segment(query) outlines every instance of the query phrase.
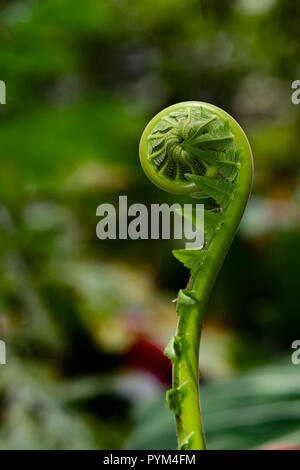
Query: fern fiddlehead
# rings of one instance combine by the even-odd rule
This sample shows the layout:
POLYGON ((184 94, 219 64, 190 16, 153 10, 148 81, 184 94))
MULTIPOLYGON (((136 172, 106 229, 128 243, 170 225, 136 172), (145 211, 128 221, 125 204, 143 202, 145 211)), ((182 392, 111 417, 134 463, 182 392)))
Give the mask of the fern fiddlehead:
MULTIPOLYGON (((200 339, 203 318, 214 282, 242 217, 250 192, 252 183, 253 165, 251 150, 246 136, 240 126, 229 114, 217 107, 206 103, 196 102, 182 102, 169 107, 157 114, 146 126, 140 141, 140 160, 145 173, 159 187, 167 191, 180 194, 189 193, 204 205, 204 227, 205 241, 204 246, 198 249, 186 249, 174 250, 173 254, 190 270, 191 276, 186 289, 179 291, 176 308, 178 316, 177 334, 171 339, 165 351, 173 364, 173 388, 167 392, 167 402, 170 409, 174 411, 175 415, 179 449, 200 450, 206 448, 205 440, 200 410, 198 366, 200 339)), ((197 226, 197 219, 192 221, 197 226)))

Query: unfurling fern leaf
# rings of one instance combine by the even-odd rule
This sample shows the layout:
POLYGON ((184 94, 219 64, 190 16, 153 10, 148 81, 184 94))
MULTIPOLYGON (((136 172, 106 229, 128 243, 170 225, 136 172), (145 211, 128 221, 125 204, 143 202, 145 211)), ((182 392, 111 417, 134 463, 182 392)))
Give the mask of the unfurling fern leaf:
POLYGON ((167 402, 170 408, 175 414, 179 449, 193 450, 206 448, 199 403, 198 362, 201 327, 203 318, 214 282, 233 238, 242 216, 251 190, 253 166, 251 150, 245 134, 235 120, 221 109, 206 103, 187 102, 174 105, 158 113, 149 123, 145 129, 140 142, 140 155, 141 163, 148 177, 162 189, 175 193, 187 193, 204 203, 204 228, 201 220, 197 220, 193 210, 181 210, 181 215, 189 220, 199 229, 204 231, 204 246, 196 249, 173 250, 174 256, 192 272, 187 288, 179 291, 177 302, 178 325, 176 334, 170 341, 165 351, 173 364, 173 388, 167 394, 167 402))
POLYGON ((193 182, 198 188, 204 192, 204 194, 212 198, 224 209, 225 209, 233 198, 235 189, 233 183, 223 180, 214 179, 203 176, 201 176, 190 174, 186 174, 185 176, 187 180, 193 182))

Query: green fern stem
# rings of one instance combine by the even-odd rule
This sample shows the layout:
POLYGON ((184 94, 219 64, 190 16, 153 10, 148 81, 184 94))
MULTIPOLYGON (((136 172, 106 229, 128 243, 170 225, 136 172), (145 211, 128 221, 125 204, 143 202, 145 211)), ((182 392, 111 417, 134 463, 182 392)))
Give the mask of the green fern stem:
POLYGON ((197 250, 175 250, 173 254, 191 270, 191 276, 187 288, 179 292, 177 303, 177 312, 179 317, 176 335, 171 340, 165 352, 173 363, 173 388, 167 392, 167 402, 175 415, 179 449, 202 450, 206 448, 199 401, 199 352, 202 322, 214 283, 239 224, 249 197, 252 183, 253 165, 251 150, 246 136, 235 120, 228 114, 219 108, 205 103, 187 102, 174 105, 159 113, 147 126, 141 140, 140 153, 143 167, 152 181, 168 191, 185 193, 189 192, 197 196, 199 189, 206 196, 214 200, 215 206, 212 210, 204 210, 204 219, 205 245, 197 250), (166 136, 159 145, 149 146, 149 134, 151 139, 163 130, 166 136), (174 130, 166 125, 159 124, 165 115, 177 121, 174 130), (155 151, 159 158, 156 164, 151 157, 155 151), (188 164, 191 171, 184 172, 188 164), (183 162, 177 158, 182 155, 183 162))
POLYGON ((205 276, 203 276, 203 269, 199 268, 191 278, 186 291, 197 301, 194 305, 184 305, 180 313, 177 332, 176 336, 184 338, 180 358, 174 362, 173 375, 173 389, 178 389, 182 391, 181 410, 180 414, 176 416, 176 420, 179 445, 184 444, 187 437, 191 436, 188 446, 191 449, 205 449, 205 441, 200 410, 199 397, 198 364, 201 329, 203 319, 214 283, 241 219, 248 198, 251 172, 246 163, 241 168, 238 178, 238 182, 240 186, 240 192, 226 211, 226 218, 222 227, 219 231, 218 235, 214 237, 207 251, 207 257, 205 263, 205 276))

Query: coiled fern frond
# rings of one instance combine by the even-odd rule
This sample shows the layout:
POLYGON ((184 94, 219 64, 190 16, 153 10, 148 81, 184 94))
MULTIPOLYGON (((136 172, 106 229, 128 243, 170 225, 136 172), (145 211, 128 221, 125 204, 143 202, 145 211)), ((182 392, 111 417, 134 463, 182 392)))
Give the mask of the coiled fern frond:
MULTIPOLYGON (((204 227, 205 241, 204 246, 197 249, 188 249, 174 250, 173 254, 191 271, 191 277, 186 288, 179 291, 177 302, 178 325, 176 334, 170 341, 165 351, 173 364, 173 388, 167 392, 167 404, 175 414, 178 439, 180 449, 206 449, 205 440, 200 410, 198 362, 201 330, 203 318, 214 282, 242 217, 251 189, 253 173, 253 163, 251 151, 247 138, 240 126, 228 113, 210 104, 198 102, 184 102, 169 107, 157 114, 144 129, 140 144, 140 155, 141 163, 148 177, 161 188, 167 191, 180 194, 188 193, 198 201, 204 204, 204 227)), ((192 217, 195 226, 199 223, 193 214, 182 213, 183 217, 192 217)))

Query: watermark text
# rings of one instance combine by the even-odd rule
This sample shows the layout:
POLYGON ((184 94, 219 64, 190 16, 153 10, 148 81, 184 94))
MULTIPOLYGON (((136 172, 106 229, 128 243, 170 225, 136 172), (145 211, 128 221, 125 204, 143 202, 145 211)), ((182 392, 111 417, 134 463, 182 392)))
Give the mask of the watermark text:
POLYGON ((6 363, 6 345, 4 341, 2 340, 0 340, 0 365, 5 365, 6 363))
POLYGON ((294 340, 291 346, 295 351, 293 352, 291 356, 291 360, 294 365, 299 365, 300 363, 300 340, 294 340))
POLYGON ((102 217, 98 223, 96 229, 97 237, 101 240, 112 239, 110 240, 121 239, 144 240, 149 239, 156 240, 161 239, 166 240, 172 238, 179 240, 185 240, 185 248, 190 249, 202 248, 204 243, 204 208, 203 204, 185 204, 182 206, 176 203, 170 206, 166 203, 160 204, 152 204, 149 210, 145 204, 137 203, 128 206, 127 196, 123 195, 119 197, 119 206, 117 211, 113 204, 105 203, 98 206, 96 211, 96 215, 102 217))
POLYGON ((4 81, 2 80, 0 80, 0 104, 6 104, 6 85, 4 81))

